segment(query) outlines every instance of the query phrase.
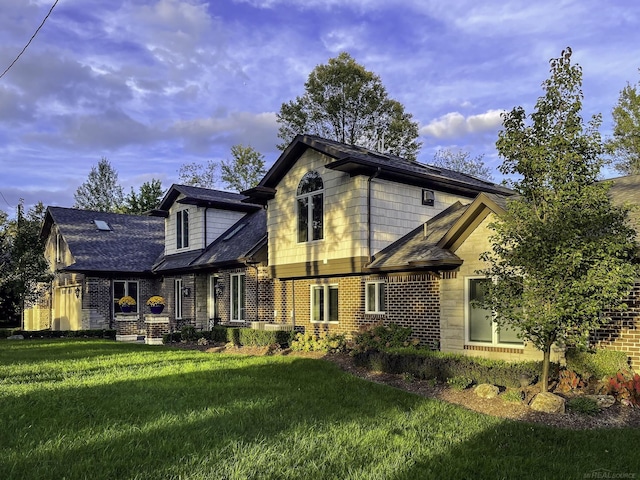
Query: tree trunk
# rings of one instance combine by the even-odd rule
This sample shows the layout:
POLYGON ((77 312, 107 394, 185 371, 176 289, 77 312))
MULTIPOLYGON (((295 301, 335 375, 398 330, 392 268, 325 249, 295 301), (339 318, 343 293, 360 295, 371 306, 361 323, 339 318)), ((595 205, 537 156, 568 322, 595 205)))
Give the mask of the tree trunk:
POLYGON ((543 351, 542 379, 541 377, 542 391, 544 392, 548 392, 549 377, 550 363, 551 345, 546 345, 543 351))

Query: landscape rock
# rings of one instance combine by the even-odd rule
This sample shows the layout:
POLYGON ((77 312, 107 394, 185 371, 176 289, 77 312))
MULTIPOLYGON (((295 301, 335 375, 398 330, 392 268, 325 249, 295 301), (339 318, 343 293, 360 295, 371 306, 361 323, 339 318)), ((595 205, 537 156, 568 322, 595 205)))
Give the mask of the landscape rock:
POLYGON ((475 388, 474 392, 478 397, 483 398, 494 398, 498 396, 499 392, 499 387, 489 384, 480 384, 475 388))
POLYGON ((530 406, 533 410, 546 413, 565 413, 565 399, 550 392, 541 392, 535 396, 530 406))
POLYGON ((609 408, 615 404, 615 397, 611 395, 586 395, 585 398, 589 398, 595 401, 599 408, 609 408))
POLYGON ((17 335, 12 335, 6 338, 9 340, 24 340, 24 336, 19 334, 17 335))

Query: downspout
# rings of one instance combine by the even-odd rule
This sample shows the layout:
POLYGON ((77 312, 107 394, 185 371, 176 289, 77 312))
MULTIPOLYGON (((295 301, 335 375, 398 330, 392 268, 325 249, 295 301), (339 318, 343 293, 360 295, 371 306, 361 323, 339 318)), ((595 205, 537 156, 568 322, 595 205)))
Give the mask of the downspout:
POLYGON ((373 175, 368 178, 367 191, 367 236, 368 258, 369 263, 373 260, 372 251, 372 243, 371 220, 371 182, 379 175, 381 171, 381 167, 378 167, 376 171, 373 175))

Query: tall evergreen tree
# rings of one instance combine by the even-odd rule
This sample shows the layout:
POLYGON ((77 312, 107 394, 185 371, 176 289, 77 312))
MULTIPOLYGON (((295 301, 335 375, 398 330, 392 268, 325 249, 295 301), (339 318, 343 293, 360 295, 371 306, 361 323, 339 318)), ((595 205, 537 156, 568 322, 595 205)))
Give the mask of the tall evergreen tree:
POLYGON ((96 166, 92 167, 87 179, 77 190, 74 195, 75 203, 73 207, 88 210, 92 210, 106 212, 116 212, 122 209, 124 202, 124 196, 122 187, 118 182, 118 174, 107 159, 103 157, 96 166))
POLYGON ((584 341, 588 334, 608 320, 602 312, 625 307, 623 300, 633 284, 637 271, 632 262, 636 250, 635 233, 627 222, 627 210, 612 205, 608 196, 609 184, 597 181, 601 166, 603 147, 599 132, 600 116, 594 116, 586 126, 581 117, 582 99, 582 69, 571 63, 571 49, 566 49, 559 58, 551 60, 550 78, 543 83, 544 95, 538 99, 533 113, 527 116, 523 108, 518 107, 503 115, 503 129, 496 144, 503 161, 500 172, 517 177, 512 186, 519 196, 507 203, 507 212, 493 223, 492 250, 483 255, 489 266, 483 273, 491 280, 484 307, 493 309, 498 326, 519 328, 521 336, 543 352, 542 385, 547 390, 552 344, 569 345, 584 341))

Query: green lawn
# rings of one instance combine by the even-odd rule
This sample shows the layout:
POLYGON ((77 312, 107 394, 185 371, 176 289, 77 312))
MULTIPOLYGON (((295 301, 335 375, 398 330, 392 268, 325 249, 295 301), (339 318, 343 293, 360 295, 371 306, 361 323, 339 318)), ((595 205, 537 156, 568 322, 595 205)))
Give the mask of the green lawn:
POLYGON ((568 431, 500 420, 349 376, 327 361, 284 357, 240 357, 93 340, 15 341, 1 340, 0 345, 0 479, 93 479, 221 479, 274 478, 380 479, 621 478, 588 475, 634 474, 640 479, 640 430, 568 431))

